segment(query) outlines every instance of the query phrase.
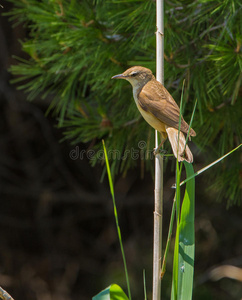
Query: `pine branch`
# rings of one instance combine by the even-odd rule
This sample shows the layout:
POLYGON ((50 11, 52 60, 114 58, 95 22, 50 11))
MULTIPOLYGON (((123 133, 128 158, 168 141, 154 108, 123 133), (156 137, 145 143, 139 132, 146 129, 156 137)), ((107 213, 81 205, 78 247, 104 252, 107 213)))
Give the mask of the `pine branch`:
MULTIPOLYGON (((120 83, 114 85, 110 80, 111 75, 121 72, 130 65, 143 65, 155 71, 155 25, 155 2, 151 0, 131 1, 90 1, 84 0, 81 4, 77 1, 62 0, 60 5, 59 1, 35 0, 22 1, 14 0, 7 0, 15 5, 8 15, 15 24, 27 27, 28 35, 22 43, 22 49, 30 58, 20 59, 18 64, 11 66, 11 72, 16 76, 14 82, 27 93, 30 101, 38 97, 52 99, 49 111, 54 112, 60 126, 65 133, 66 138, 70 138, 74 142, 82 142, 93 143, 97 149, 102 149, 101 140, 104 136, 109 136, 112 149, 119 139, 125 145, 127 136, 124 132, 125 124, 138 120, 130 125, 132 140, 121 151, 129 151, 131 146, 135 148, 140 140, 145 140, 152 150, 154 142, 150 140, 145 121, 138 119, 138 113, 130 95, 130 88, 120 83), (109 127, 102 127, 109 122, 109 127)), ((185 110, 184 117, 191 114, 194 100, 198 98, 198 115, 194 122, 194 127, 200 137, 193 140, 199 148, 222 154, 236 146, 241 139, 241 104, 238 100, 241 83, 241 48, 240 17, 241 7, 240 0, 231 1, 209 1, 201 3, 196 1, 188 4, 175 1, 166 3, 166 13, 164 22, 166 59, 164 63, 166 78, 165 85, 175 99, 179 99, 184 78, 186 82, 184 93, 185 110), (223 103, 231 98, 231 104, 216 110, 223 103)), ((129 167, 139 163, 128 156, 121 169, 127 171, 129 167)), ((220 172, 224 176, 226 184, 220 185, 224 192, 229 188, 229 181, 225 171, 221 167, 220 172)), ((146 167, 151 168, 152 162, 145 160, 146 167)), ((238 193, 240 185, 238 176, 236 185, 238 193)), ((235 168, 236 175, 239 168, 239 159, 235 168)), ((116 168, 117 173, 120 167, 120 163, 116 168)))

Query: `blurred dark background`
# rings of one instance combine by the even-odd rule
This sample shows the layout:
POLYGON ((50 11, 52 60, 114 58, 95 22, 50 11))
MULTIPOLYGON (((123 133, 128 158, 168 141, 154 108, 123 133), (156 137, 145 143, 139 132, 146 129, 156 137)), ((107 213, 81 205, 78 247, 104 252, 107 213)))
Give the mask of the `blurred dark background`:
MULTIPOLYGON (((126 290, 124 271, 116 230, 112 203, 107 180, 101 182, 102 166, 91 167, 88 159, 84 154, 83 159, 71 159, 70 153, 77 149, 66 141, 60 143, 62 132, 55 127, 57 121, 50 115, 44 116, 49 104, 48 100, 36 99, 33 103, 26 101, 26 95, 9 83, 11 75, 8 71, 9 66, 15 63, 14 55, 22 57, 20 39, 24 39, 26 34, 24 26, 13 26, 6 17, 1 16, 0 37, 0 179, 0 286, 9 292, 14 299, 36 300, 89 299, 111 283, 117 283, 126 290)), ((206 190, 203 174, 196 179, 196 247, 194 299, 242 299, 242 269, 234 269, 228 266, 242 267, 242 235, 241 206, 236 206, 226 209, 226 201, 219 203, 214 201, 214 195, 206 190), (241 281, 228 277, 236 277, 241 281)), ((128 172, 126 177, 117 177, 115 183, 115 191, 122 234, 134 299, 143 299, 143 269, 145 269, 148 294, 149 297, 152 286, 152 246, 153 224, 153 180, 150 172, 144 173, 144 179, 140 175, 140 168, 128 172)), ((164 243, 166 238, 174 192, 170 187, 174 182, 174 173, 168 164, 164 178, 164 243)), ((162 283, 164 299, 169 299, 172 267, 172 258, 168 258, 167 273, 162 283)), ((204 166, 203 157, 206 153, 196 155, 196 149, 193 145, 197 170, 204 166)), ((90 145, 79 144, 79 149, 87 150, 90 145)), ((10 3, 4 5, 4 11, 10 10, 10 3)))

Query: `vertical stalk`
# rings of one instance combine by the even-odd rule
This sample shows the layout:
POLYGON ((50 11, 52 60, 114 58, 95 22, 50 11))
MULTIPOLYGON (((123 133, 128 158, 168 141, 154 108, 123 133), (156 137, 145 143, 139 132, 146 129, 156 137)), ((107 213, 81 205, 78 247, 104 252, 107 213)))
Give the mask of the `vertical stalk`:
MULTIPOLYGON (((154 230, 153 253, 153 292, 152 299, 157 300, 161 299, 161 272, 162 238, 162 224, 163 202, 163 160, 160 154, 155 155, 155 175, 154 208, 154 230)), ((164 10, 164 5, 163 0, 156 0, 156 20, 157 24, 156 39, 156 76, 157 80, 164 84, 164 44, 164 24, 163 20, 164 10)), ((155 135, 155 147, 157 148, 159 144, 158 139, 158 133, 156 130, 155 135)))

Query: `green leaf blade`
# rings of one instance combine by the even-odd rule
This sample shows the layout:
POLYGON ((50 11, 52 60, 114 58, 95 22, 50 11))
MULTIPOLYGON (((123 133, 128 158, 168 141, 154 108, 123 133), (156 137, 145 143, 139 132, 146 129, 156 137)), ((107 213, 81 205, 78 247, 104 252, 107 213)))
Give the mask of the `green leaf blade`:
MULTIPOLYGON (((194 216, 195 206, 195 179, 194 178, 187 183, 181 210, 180 219, 177 229, 176 236, 174 253, 173 266, 173 274, 172 287, 171 300, 187 300, 192 299, 193 284, 194 268, 195 244, 194 216)), ((194 173, 192 164, 184 162, 187 177, 192 177, 194 173)))
POLYGON ((116 284, 113 284, 111 285, 92 298, 92 300, 129 300, 125 293, 123 291, 121 287, 116 284))
MULTIPOLYGON (((178 274, 178 291, 179 299, 183 300, 187 300, 192 299, 193 284, 194 268, 195 244, 194 218, 195 204, 195 180, 194 178, 187 183, 184 197, 181 212, 181 218, 179 226, 179 260, 178 267, 179 265, 178 274)), ((192 164, 185 163, 186 173, 187 178, 188 177, 192 176, 194 172, 192 164)))

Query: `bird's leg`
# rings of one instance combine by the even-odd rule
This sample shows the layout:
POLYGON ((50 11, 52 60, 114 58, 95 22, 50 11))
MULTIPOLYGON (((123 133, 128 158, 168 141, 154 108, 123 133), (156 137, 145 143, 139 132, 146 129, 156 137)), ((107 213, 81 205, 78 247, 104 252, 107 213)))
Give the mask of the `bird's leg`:
POLYGON ((154 154, 155 155, 159 154, 159 151, 163 144, 164 144, 165 140, 164 138, 163 140, 156 149, 155 147, 153 152, 154 154))
POLYGON ((158 154, 160 149, 164 143, 167 137, 167 135, 166 135, 161 132, 161 142, 157 148, 154 148, 153 152, 155 156, 156 155, 158 154))

